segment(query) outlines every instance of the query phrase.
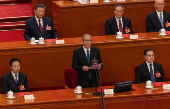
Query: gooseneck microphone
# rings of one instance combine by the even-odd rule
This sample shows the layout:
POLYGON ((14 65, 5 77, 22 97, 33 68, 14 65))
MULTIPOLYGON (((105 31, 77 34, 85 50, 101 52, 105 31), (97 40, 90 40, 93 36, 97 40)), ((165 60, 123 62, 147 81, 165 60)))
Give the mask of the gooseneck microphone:
MULTIPOLYGON (((100 73, 99 73, 99 70, 98 67, 99 67, 98 60, 97 59, 95 59, 95 57, 94 57, 94 60, 92 60, 92 63, 93 65, 96 65, 96 68, 94 69, 96 73, 97 83, 99 88, 99 93, 94 93, 94 95, 97 95, 101 97, 102 109, 105 109, 105 101, 104 101, 104 96, 103 97, 104 93, 102 92, 102 84, 101 83, 100 73)), ((101 66, 101 65, 100 65, 101 66)), ((101 68, 101 67, 100 68, 101 68)))

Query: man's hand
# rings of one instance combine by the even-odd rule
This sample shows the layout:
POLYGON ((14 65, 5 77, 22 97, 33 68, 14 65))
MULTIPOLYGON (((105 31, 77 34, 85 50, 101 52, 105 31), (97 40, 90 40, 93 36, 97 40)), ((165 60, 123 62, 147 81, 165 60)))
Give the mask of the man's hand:
POLYGON ((89 69, 89 67, 85 66, 83 66, 82 69, 84 71, 88 71, 89 69))

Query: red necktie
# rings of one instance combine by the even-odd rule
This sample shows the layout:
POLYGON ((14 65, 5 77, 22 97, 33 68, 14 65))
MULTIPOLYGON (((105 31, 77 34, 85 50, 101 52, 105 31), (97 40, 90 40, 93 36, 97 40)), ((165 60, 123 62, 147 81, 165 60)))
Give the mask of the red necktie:
POLYGON ((39 22, 39 27, 41 32, 43 32, 43 30, 42 26, 40 22, 42 20, 38 20, 39 22))
POLYGON ((121 20, 117 20, 119 21, 119 31, 123 33, 123 30, 121 20))

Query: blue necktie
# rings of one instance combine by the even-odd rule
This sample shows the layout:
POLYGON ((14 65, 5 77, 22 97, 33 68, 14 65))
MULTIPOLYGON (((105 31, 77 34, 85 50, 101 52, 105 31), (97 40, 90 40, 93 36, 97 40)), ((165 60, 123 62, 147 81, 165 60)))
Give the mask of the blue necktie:
MULTIPOLYGON (((90 62, 90 54, 88 49, 87 51, 87 58, 89 64, 90 62)), ((90 71, 88 71, 89 73, 89 77, 91 80, 91 75, 90 71)))
POLYGON ((88 49, 87 51, 87 58, 89 64, 90 62, 90 54, 88 49))
POLYGON ((155 82, 155 79, 152 67, 152 64, 150 64, 150 69, 151 81, 154 82, 155 82))
POLYGON ((15 75, 15 81, 17 85, 18 83, 18 78, 17 80, 18 75, 15 75))
POLYGON ((162 15, 160 12, 160 22, 162 26, 162 28, 164 28, 162 15))

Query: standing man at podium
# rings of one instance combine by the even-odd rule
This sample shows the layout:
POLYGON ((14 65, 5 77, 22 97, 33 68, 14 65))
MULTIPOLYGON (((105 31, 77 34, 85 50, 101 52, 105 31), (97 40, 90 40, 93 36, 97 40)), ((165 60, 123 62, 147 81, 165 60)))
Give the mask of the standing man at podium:
POLYGON ((98 69, 90 69, 90 66, 92 66, 92 60, 98 60, 99 65, 101 62, 102 64, 102 60, 101 58, 99 49, 95 47, 91 47, 92 37, 92 36, 88 34, 84 34, 82 37, 83 45, 84 46, 79 48, 75 50, 74 50, 72 62, 72 65, 73 69, 77 71, 78 72, 77 75, 77 85, 79 85, 83 87, 83 88, 90 87, 97 87, 101 84, 98 83, 100 83, 98 77, 99 77, 98 74, 98 70, 101 70, 101 67, 98 67, 98 69))
POLYGON ((122 18, 124 11, 124 7, 122 5, 118 4, 119 5, 115 5, 114 8, 114 12, 115 16, 107 20, 106 19, 105 26, 105 35, 114 35, 118 33, 116 32, 120 32, 118 31, 122 32, 122 34, 134 33, 132 29, 131 20, 127 18, 123 17, 122 18))
POLYGON ((26 21, 26 25, 25 29, 24 36, 26 40, 30 40, 33 37, 37 40, 41 37, 45 39, 59 38, 58 37, 58 36, 57 32, 54 27, 52 21, 52 19, 47 17, 44 17, 45 9, 46 8, 45 5, 41 4, 37 4, 35 7, 34 11, 35 15, 35 16, 31 18, 26 21))
POLYGON ((163 11, 164 9, 165 4, 164 0, 155 0, 155 4, 154 5, 156 9, 157 10, 147 15, 146 24, 146 31, 149 32, 158 32, 161 31, 159 30, 163 28, 167 31, 170 31, 170 24, 169 26, 170 20, 170 13, 169 13, 165 11, 163 11))
POLYGON ((146 61, 147 62, 145 62, 137 67, 136 75, 135 79, 135 83, 146 83, 146 81, 151 80, 153 82, 162 82, 166 81, 165 77, 164 76, 164 72, 161 64, 154 62, 154 50, 149 48, 149 49, 144 50, 144 57, 146 61))

